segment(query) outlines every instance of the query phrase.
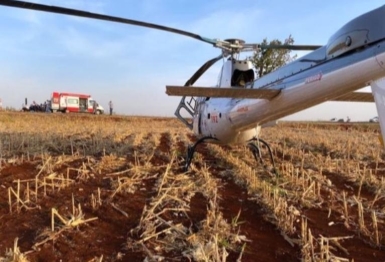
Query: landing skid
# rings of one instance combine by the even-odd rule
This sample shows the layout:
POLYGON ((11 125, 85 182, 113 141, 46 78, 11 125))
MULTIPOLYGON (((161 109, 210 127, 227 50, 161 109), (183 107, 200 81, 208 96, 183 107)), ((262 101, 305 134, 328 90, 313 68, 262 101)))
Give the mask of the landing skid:
POLYGON ((205 141, 210 139, 217 140, 217 139, 210 136, 206 137, 203 137, 201 138, 192 145, 188 145, 187 152, 186 163, 185 161, 184 171, 188 171, 190 165, 192 160, 197 146, 201 143, 205 141))
POLYGON ((270 146, 269 145, 267 142, 259 138, 254 138, 248 141, 250 141, 248 144, 249 147, 254 156, 255 160, 261 164, 265 167, 264 163, 262 159, 261 149, 260 147, 260 143, 264 144, 268 150, 270 158, 270 160, 273 166, 273 173, 277 175, 276 166, 275 168, 275 163, 270 146))
MULTIPOLYGON (((255 159, 255 160, 263 165, 264 163, 262 159, 260 144, 260 143, 264 144, 267 148, 269 153, 271 164, 272 162, 273 168, 273 173, 277 175, 276 166, 275 168, 275 163, 270 146, 267 142, 259 138, 254 138, 250 140, 249 141, 248 145, 255 159)), ((189 168, 191 164, 197 146, 205 141, 210 139, 217 140, 217 139, 210 136, 206 137, 203 137, 196 141, 192 146, 188 144, 186 159, 184 169, 185 173, 189 168)))

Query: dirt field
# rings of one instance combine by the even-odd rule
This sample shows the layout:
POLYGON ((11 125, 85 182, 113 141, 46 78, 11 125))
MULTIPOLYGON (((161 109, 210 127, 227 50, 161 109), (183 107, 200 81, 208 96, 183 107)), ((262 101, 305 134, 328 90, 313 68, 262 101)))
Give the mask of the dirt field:
POLYGON ((271 144, 278 170, 278 176, 271 172, 271 165, 264 151, 265 166, 256 162, 246 146, 233 147, 210 145, 199 146, 190 171, 182 173, 186 147, 195 140, 191 132, 175 119, 139 117, 122 117, 0 112, 0 261, 354 261, 385 261, 385 155, 378 140, 379 124, 281 123, 277 126, 263 130, 262 138, 271 144))

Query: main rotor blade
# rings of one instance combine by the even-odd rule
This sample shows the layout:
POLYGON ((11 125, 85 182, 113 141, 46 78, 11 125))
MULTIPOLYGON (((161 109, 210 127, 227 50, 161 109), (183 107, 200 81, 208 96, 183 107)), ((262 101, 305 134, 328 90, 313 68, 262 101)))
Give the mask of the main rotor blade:
POLYGON ((305 50, 303 51, 309 50, 309 51, 318 49, 319 48, 323 46, 317 45, 265 45, 261 45, 261 49, 280 49, 297 50, 305 50))
POLYGON ((209 68, 223 57, 222 53, 221 55, 212 59, 208 61, 199 68, 194 74, 185 84, 185 86, 191 86, 198 80, 201 75, 209 69, 209 68))
POLYGON ((204 42, 212 44, 216 44, 217 40, 204 37, 190 32, 177 29, 156 24, 144 22, 136 20, 129 19, 106 15, 94 13, 73 9, 55 6, 46 5, 23 1, 9 0, 0 0, 0 5, 19 8, 25 9, 29 9, 39 11, 62 14, 81 17, 107 21, 127 24, 145 27, 155 29, 161 30, 190 37, 204 42))
POLYGON ((298 50, 303 50, 305 51, 310 50, 315 50, 323 46, 319 45, 269 45, 251 44, 246 44, 245 43, 244 48, 248 48, 259 49, 257 48, 264 49, 279 49, 298 50))

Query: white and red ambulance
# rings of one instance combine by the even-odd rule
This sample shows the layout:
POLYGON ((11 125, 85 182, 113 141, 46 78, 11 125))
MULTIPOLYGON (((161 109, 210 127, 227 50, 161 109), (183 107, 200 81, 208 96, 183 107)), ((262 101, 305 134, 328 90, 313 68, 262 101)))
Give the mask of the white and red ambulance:
POLYGON ((104 114, 104 110, 102 106, 97 103, 90 95, 85 94, 69 93, 65 93, 53 92, 51 99, 51 112, 63 112, 68 113, 72 112, 85 113, 104 114))

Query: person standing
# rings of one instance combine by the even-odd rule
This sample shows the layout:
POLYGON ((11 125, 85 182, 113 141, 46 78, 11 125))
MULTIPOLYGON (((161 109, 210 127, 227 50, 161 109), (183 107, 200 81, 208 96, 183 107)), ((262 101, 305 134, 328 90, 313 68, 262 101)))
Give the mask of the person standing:
POLYGON ((48 113, 52 112, 51 111, 51 102, 52 101, 48 100, 46 102, 45 112, 48 113))
POLYGON ((92 105, 93 107, 93 113, 96 114, 97 106, 97 102, 95 101, 94 100, 92 105))
POLYGON ((112 115, 113 111, 113 104, 111 100, 109 102, 110 115, 112 115))

